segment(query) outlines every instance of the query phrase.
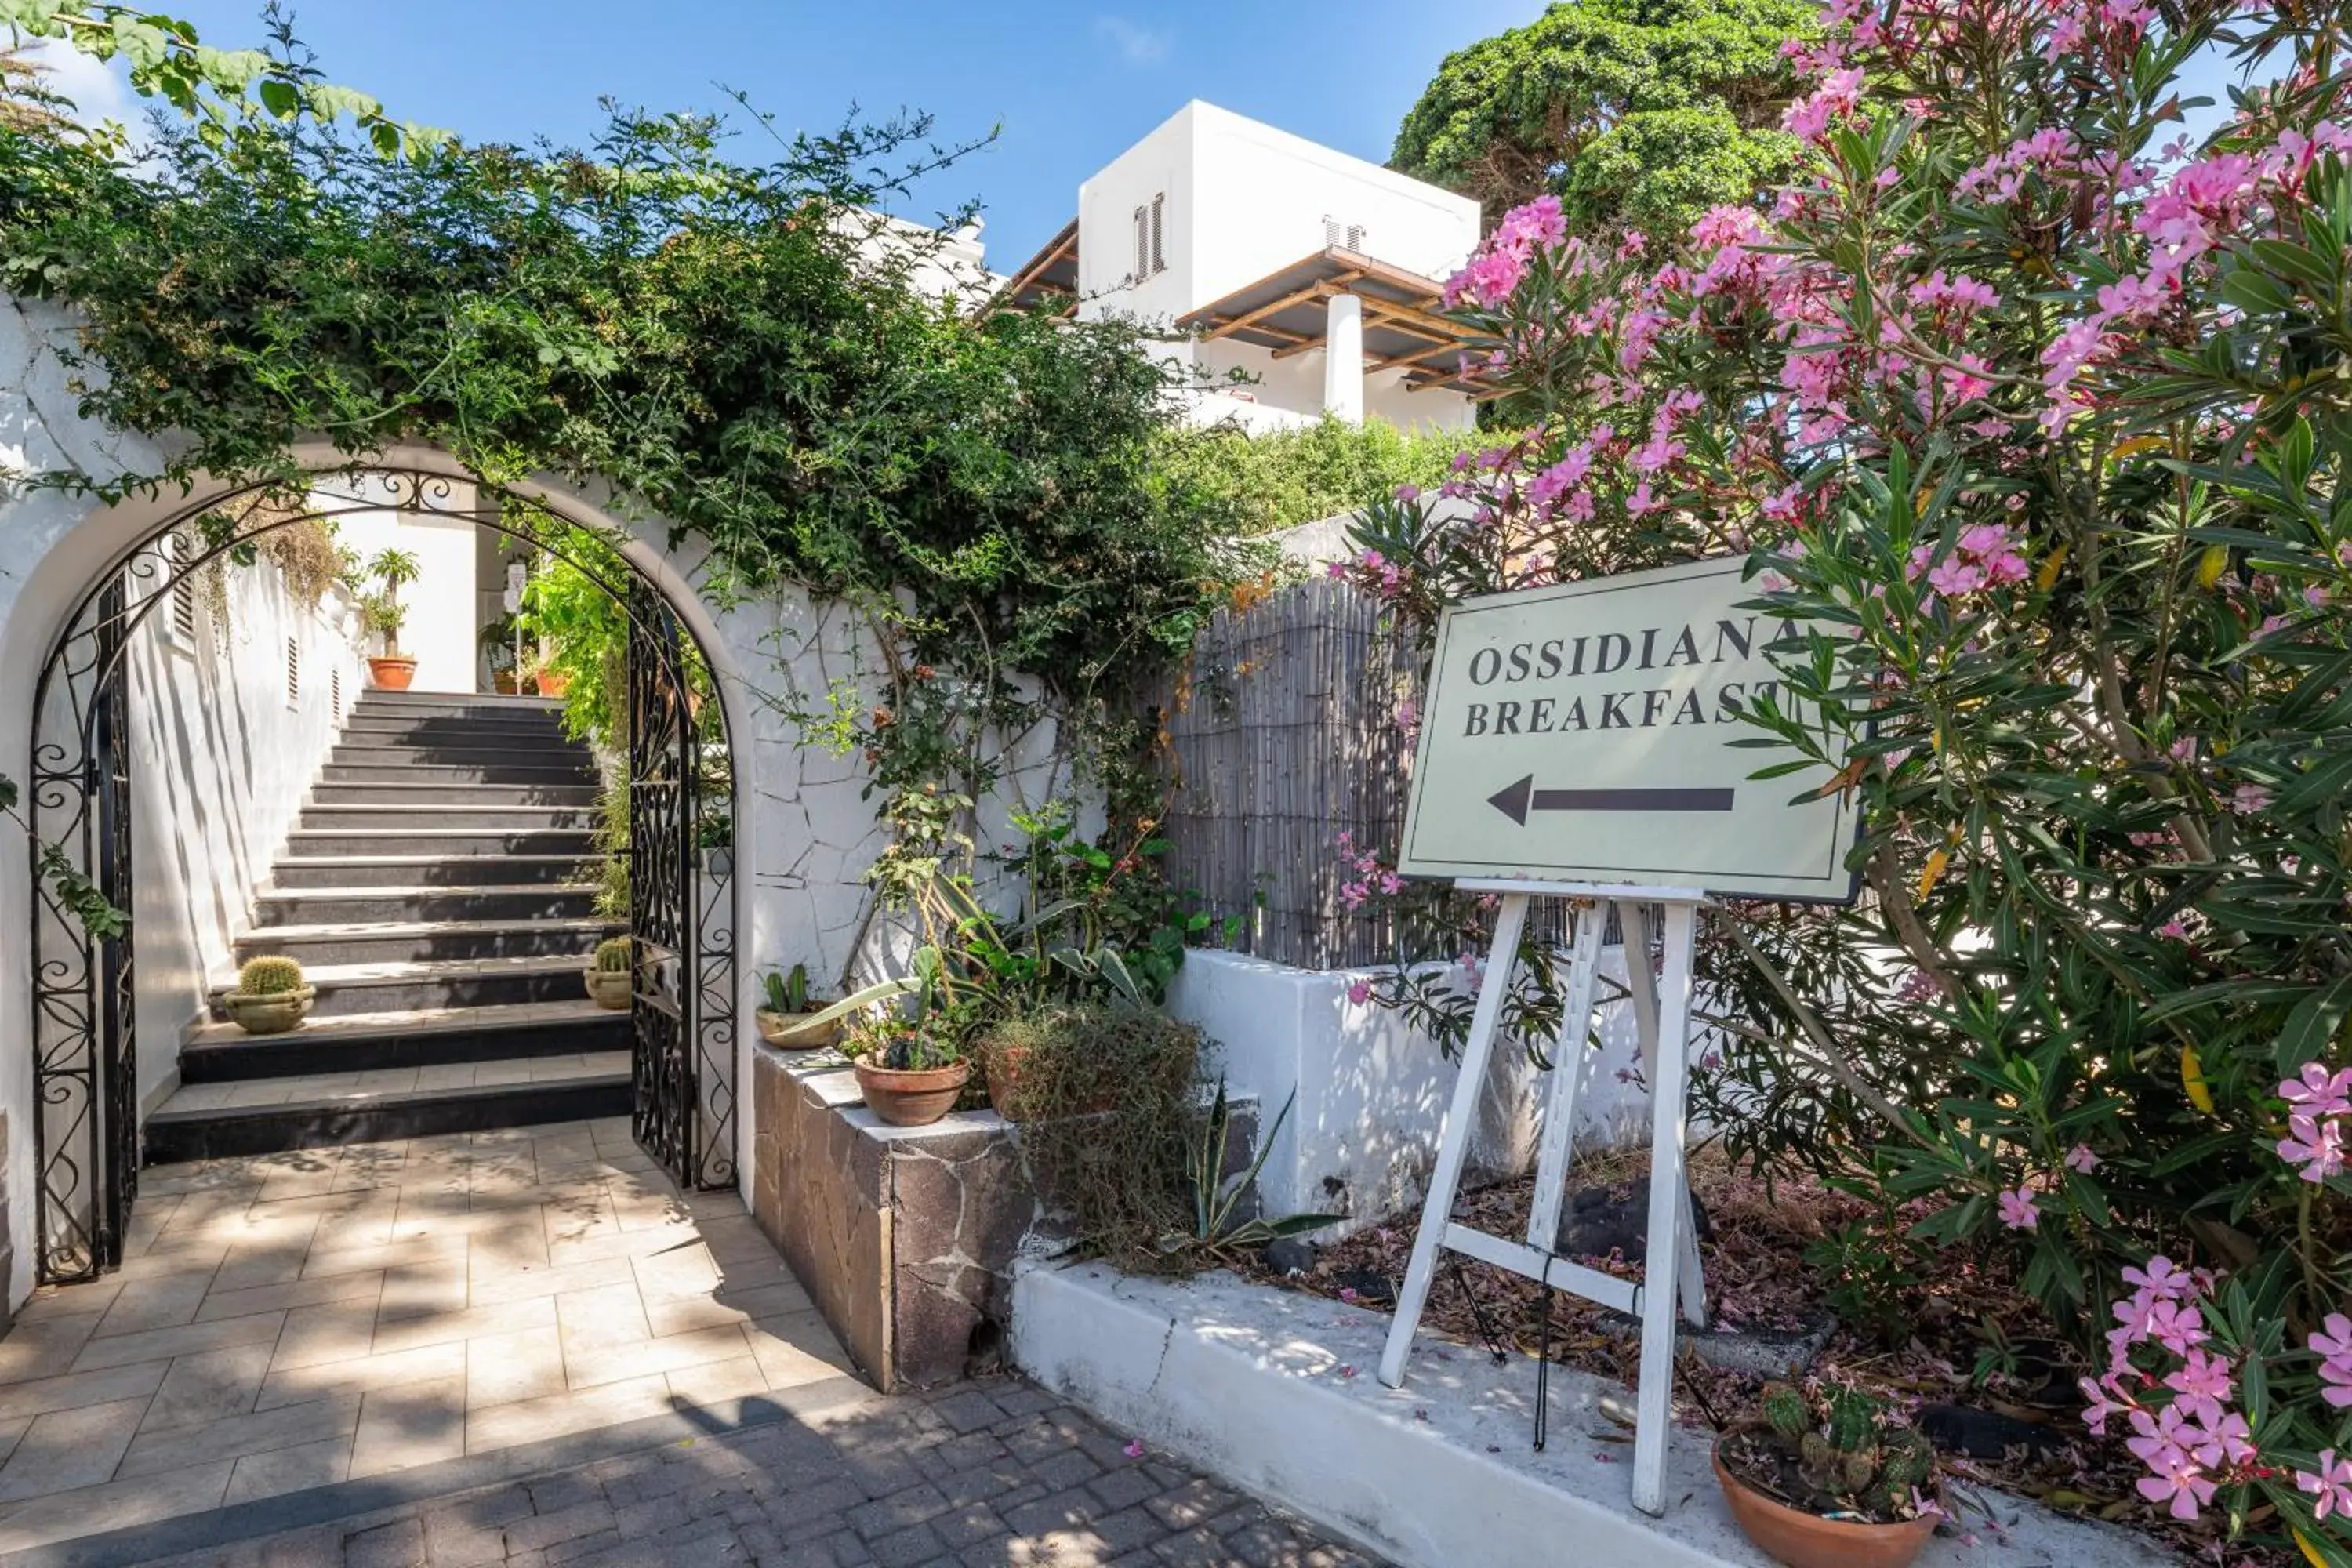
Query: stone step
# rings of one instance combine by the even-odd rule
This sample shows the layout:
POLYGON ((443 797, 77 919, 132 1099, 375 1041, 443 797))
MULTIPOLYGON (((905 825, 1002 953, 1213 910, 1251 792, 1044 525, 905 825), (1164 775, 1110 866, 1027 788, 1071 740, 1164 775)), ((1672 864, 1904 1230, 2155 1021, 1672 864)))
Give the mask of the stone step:
POLYGON ((331 965, 466 960, 572 954, 585 961, 600 940, 624 928, 592 917, 519 921, 499 920, 388 922, 352 922, 264 927, 238 939, 235 945, 238 961, 262 954, 292 956, 308 968, 331 965))
POLYGON ((499 828, 521 831, 562 830, 593 827, 598 817, 594 809, 572 806, 508 805, 472 806, 439 805, 306 805, 299 816, 299 831, 393 829, 471 830, 499 828))
POLYGON ((465 855, 348 855, 331 857, 285 857, 273 863, 270 890, 325 888, 402 888, 415 889, 460 886, 509 886, 593 880, 595 856, 572 853, 537 854, 481 854, 465 855))
POLYGON ((144 1121, 144 1162, 158 1164, 628 1115, 633 1100, 628 1053, 607 1050, 557 1056, 184 1085, 144 1121))
POLYGON ((592 773, 594 770, 593 757, 586 747, 557 740, 457 741, 368 738, 355 742, 347 735, 329 752, 326 761, 346 764, 397 765, 431 763, 447 765, 478 765, 501 762, 526 763, 531 765, 570 767, 592 773))
POLYGON ((391 922, 412 923, 454 921, 514 921, 587 918, 593 914, 597 887, 592 883, 567 882, 528 885, 484 885, 469 887, 331 887, 264 891, 253 900, 257 927, 391 922))
POLYGON ((521 715, 473 718, 459 715, 404 714, 394 712, 372 712, 356 709, 347 715, 341 733, 392 736, 472 736, 500 737, 514 735, 535 739, 565 736, 561 720, 553 716, 521 715))
POLYGON ((320 782, 330 784, 486 784, 540 786, 594 785, 596 774, 583 765, 563 763, 543 764, 529 762, 490 762, 457 765, 424 761, 353 763, 330 761, 321 766, 320 782))
MULTIPOLYGON (((311 1016, 320 1018, 427 1009, 434 1010, 584 999, 585 953, 573 953, 506 958, 326 964, 306 970, 306 980, 316 991, 311 1016)), ((215 989, 209 999, 214 1018, 226 1020, 225 985, 215 989)))
POLYGON ((371 689, 352 704, 352 718, 411 720, 421 719, 461 719, 489 722, 557 721, 564 705, 557 700, 501 695, 423 692, 392 693, 371 689))
POLYGON ((180 1078, 185 1085, 305 1076, 324 1071, 371 1071, 493 1061, 630 1048, 632 1025, 629 1012, 603 1009, 584 1000, 310 1017, 288 1034, 250 1036, 226 1021, 200 1025, 183 1049, 180 1078))
POLYGON ((592 830, 586 827, 544 828, 428 826, 323 828, 299 827, 289 832, 285 851, 298 858, 356 856, 386 856, 564 855, 592 858, 595 854, 592 830))
POLYGON ((387 783, 322 782, 312 784, 309 798, 311 805, 448 805, 489 807, 510 805, 556 805, 593 807, 600 791, 592 782, 530 784, 494 784, 404 780, 387 783))

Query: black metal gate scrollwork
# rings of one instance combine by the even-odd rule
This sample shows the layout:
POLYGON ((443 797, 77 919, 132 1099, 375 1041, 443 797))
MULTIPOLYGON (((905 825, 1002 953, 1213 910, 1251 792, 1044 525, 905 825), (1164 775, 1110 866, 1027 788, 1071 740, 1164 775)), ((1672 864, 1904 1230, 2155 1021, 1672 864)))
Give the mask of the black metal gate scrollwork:
POLYGON ((88 879, 118 910, 134 907, 132 641, 184 580, 275 529, 348 515, 411 510, 478 523, 567 561, 609 595, 629 621, 627 748, 616 763, 629 772, 632 928, 639 961, 634 1006, 636 1134, 682 1184, 719 1188, 735 1181, 735 989, 732 858, 733 781, 725 721, 695 643, 664 596, 610 550, 581 553, 568 527, 507 514, 460 480, 429 471, 382 469, 320 477, 306 505, 293 508, 256 484, 174 515, 115 560, 77 604, 42 668, 36 689, 26 806, 34 858, 30 941, 37 1279, 45 1284, 88 1281, 120 1263, 138 1184, 140 1140, 132 933, 93 936, 57 891, 55 871, 88 879), (210 519, 205 548, 191 551, 173 538, 194 519, 210 519))
POLYGON ((674 612, 649 585, 633 586, 627 684, 631 928, 634 938, 634 1135, 684 1185, 722 1188, 734 1181, 732 1060, 734 1043, 731 814, 722 808, 732 794, 723 743, 714 749, 702 739, 700 673, 674 612))

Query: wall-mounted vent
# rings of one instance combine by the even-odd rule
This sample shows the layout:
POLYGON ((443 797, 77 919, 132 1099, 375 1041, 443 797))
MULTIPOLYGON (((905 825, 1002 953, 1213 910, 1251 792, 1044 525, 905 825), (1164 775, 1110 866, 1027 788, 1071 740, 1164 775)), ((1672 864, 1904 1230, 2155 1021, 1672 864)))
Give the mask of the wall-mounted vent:
POLYGON ((170 567, 173 574, 169 611, 172 637, 183 649, 193 650, 195 641, 197 606, 194 576, 189 565, 195 552, 187 532, 178 530, 169 537, 170 567))
POLYGON ((1361 253, 1366 232, 1364 225, 1349 223, 1327 215, 1322 220, 1326 247, 1342 248, 1361 253))
POLYGON ((299 639, 289 636, 286 640, 286 686, 287 699, 289 708, 299 708, 300 698, 300 662, 299 639))

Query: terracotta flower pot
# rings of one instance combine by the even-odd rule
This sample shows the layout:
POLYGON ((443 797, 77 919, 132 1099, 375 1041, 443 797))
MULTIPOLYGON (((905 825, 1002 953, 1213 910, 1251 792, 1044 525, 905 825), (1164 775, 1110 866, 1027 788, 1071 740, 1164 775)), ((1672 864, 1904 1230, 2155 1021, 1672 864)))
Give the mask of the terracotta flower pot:
POLYGON ((570 676, 551 670, 542 670, 536 676, 536 685, 539 696, 552 699, 561 699, 566 695, 570 676))
POLYGON ((583 972, 588 995, 600 1007, 611 1010, 626 1010, 632 1005, 633 976, 629 970, 606 970, 589 968, 583 972))
POLYGON ((1827 1519, 1795 1509, 1765 1496, 1732 1474, 1723 1464, 1719 1441, 1713 1461, 1714 1472, 1735 1518, 1752 1542, 1788 1568, 1908 1568, 1926 1545, 1936 1525, 1932 1515, 1890 1524, 1827 1519))
POLYGON ((499 669, 495 672, 493 678, 495 690, 500 694, 516 694, 519 689, 517 677, 511 669, 499 669))
POLYGON ((306 1016, 315 997, 315 988, 307 984, 295 991, 257 994, 232 991, 226 994, 224 1005, 231 1021, 247 1034, 271 1035, 291 1031, 306 1016))
MULTIPOLYGON (((983 1050, 984 1074, 992 1108, 1004 1120, 1016 1122, 1039 1119, 1041 1110, 1031 1105, 1024 1092, 1024 1062, 1028 1053, 1027 1047, 1010 1046, 991 1040, 983 1050)), ((1119 1085, 1105 1080, 1066 1114, 1087 1115, 1105 1113, 1115 1108, 1119 1100, 1119 1085)))
POLYGON ((971 1076, 971 1063, 961 1061, 947 1067, 919 1069, 889 1069, 858 1061, 854 1069, 866 1105, 881 1121, 894 1126, 913 1127, 933 1123, 951 1110, 971 1076))
POLYGON ((372 657, 368 659, 373 682, 376 688, 387 690, 407 690, 414 679, 417 662, 414 658, 403 656, 372 657))
POLYGON ((820 1025, 812 1022, 819 1015, 814 1012, 781 1013, 765 1008, 756 1010, 756 1019, 762 1041, 776 1048, 791 1050, 811 1049, 833 1045, 842 1033, 840 1020, 832 1020, 820 1025))

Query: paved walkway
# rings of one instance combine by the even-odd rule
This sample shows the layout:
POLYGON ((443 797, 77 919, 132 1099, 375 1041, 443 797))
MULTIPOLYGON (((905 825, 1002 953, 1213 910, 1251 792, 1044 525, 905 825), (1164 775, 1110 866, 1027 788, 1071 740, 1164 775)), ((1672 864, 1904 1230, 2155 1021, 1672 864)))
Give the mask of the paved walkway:
POLYGON ((618 1122, 596 1121, 165 1167, 146 1172, 125 1268, 97 1284, 41 1292, 0 1348, 0 1563, 442 1564, 600 1563, 853 1564, 1360 1563, 1233 1493, 1157 1461, 1019 1379, 994 1379, 922 1398, 883 1398, 861 1383, 803 1293, 732 1194, 679 1194, 618 1122))

